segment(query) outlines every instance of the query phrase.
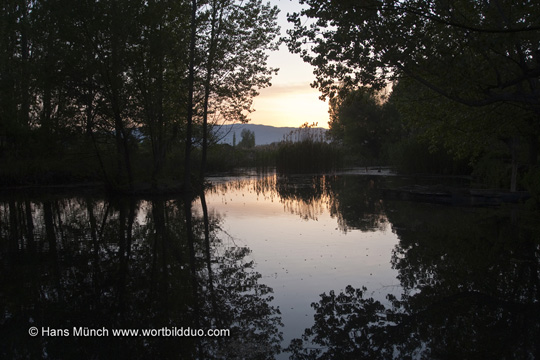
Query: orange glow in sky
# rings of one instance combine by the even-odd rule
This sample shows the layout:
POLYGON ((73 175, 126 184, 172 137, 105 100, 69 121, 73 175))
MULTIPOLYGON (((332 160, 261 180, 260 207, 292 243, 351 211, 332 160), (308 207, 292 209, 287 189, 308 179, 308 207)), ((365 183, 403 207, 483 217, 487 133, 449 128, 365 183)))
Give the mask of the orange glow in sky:
MULTIPOLYGON (((250 116, 250 123, 267 125, 279 127, 298 127, 306 122, 310 124, 317 123, 319 127, 328 128, 328 103, 319 100, 319 91, 310 87, 310 83, 314 80, 311 65, 303 62, 299 55, 290 53, 285 45, 281 45, 279 51, 271 53, 268 62, 271 67, 276 67, 280 69, 278 75, 273 76, 271 87, 260 90, 260 95, 254 99, 253 107, 255 111, 250 116)), ((286 29, 291 27, 286 18, 287 13, 298 12, 301 8, 296 0, 271 0, 272 5, 277 5, 281 11, 279 15, 278 22, 281 27, 282 36, 286 36, 286 29)))

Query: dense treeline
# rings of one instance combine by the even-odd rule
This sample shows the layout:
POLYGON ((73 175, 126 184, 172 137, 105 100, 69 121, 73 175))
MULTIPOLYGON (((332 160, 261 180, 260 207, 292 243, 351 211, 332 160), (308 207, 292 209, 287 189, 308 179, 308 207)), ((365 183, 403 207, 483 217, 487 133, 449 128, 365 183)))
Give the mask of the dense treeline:
POLYGON ((334 142, 343 146, 347 153, 347 163, 361 166, 390 165, 399 172, 405 173, 449 175, 470 175, 479 183, 492 187, 535 190, 535 178, 537 170, 534 165, 536 154, 534 130, 526 123, 527 113, 502 105, 477 108, 456 104, 407 79, 395 84, 390 96, 384 96, 371 88, 364 87, 338 95, 330 100, 330 135, 334 142))
POLYGON ((322 0, 299 0, 305 7, 300 13, 292 14, 288 19, 295 24, 287 41, 290 49, 316 68, 314 86, 321 90, 323 97, 333 100, 344 128, 336 122, 336 131, 346 143, 353 138, 365 157, 384 158, 392 153, 383 151, 387 142, 400 131, 397 141, 402 143, 393 153, 406 157, 410 151, 409 163, 427 163, 427 157, 439 152, 451 166, 442 169, 450 169, 454 158, 468 163, 479 177, 499 186, 508 186, 512 191, 523 187, 538 193, 540 171, 538 165, 540 127, 540 74, 538 45, 540 41, 539 4, 535 2, 461 0, 457 1, 421 0, 328 3, 322 0), (370 92, 377 93, 393 85, 394 91, 389 102, 397 108, 402 125, 390 131, 385 104, 379 112, 370 92), (364 117, 375 111, 370 130, 379 140, 377 146, 372 137, 363 138, 358 135, 364 117), (356 114, 356 123, 350 119, 352 110, 362 111, 363 115, 356 114))
POLYGON ((267 67, 265 50, 274 49, 279 29, 276 24, 277 9, 259 0, 241 1, 222 0, 192 1, 98 1, 70 2, 63 0, 19 1, 9 0, 2 3, 0 19, 0 157, 2 171, 0 181, 5 184, 48 183, 99 180, 116 189, 133 190, 142 183, 152 184, 154 188, 174 179, 191 181, 192 167, 201 170, 196 176, 204 176, 209 124, 226 121, 245 121, 257 89, 267 86, 275 69, 267 67), (191 149, 195 146, 203 149, 198 161, 191 161, 191 149))
MULTIPOLYGON (((389 165, 399 172, 404 173, 450 175, 459 175, 470 174, 471 168, 469 160, 463 154, 461 158, 450 153, 437 141, 430 142, 426 137, 425 130, 406 121, 407 112, 404 106, 410 105, 410 101, 402 98, 399 84, 389 96, 377 92, 370 88, 360 88, 350 92, 344 92, 330 100, 330 127, 329 134, 334 143, 340 144, 347 154, 347 165, 366 166, 374 166, 389 165)), ((416 119, 417 113, 412 113, 411 117, 416 119)))

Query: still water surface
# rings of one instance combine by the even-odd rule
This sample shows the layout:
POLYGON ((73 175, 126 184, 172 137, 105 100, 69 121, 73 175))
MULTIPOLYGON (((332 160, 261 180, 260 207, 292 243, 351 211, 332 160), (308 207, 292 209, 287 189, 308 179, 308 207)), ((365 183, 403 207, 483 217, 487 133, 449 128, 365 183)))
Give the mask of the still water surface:
POLYGON ((540 243, 537 216, 520 206, 477 208, 385 200, 376 190, 396 180, 381 176, 340 175, 280 176, 273 173, 211 178, 212 187, 195 198, 124 198, 106 199, 95 195, 55 196, 5 196, 0 201, 2 337, 1 358, 169 358, 173 359, 208 358, 286 359, 290 357, 311 359, 396 358, 532 358, 540 356, 540 243), (230 329, 230 337, 163 336, 166 332, 190 329, 230 329), (167 329, 157 336, 113 336, 112 329, 167 329), (81 328, 109 330, 108 336, 73 336, 81 328), (27 334, 33 325, 40 331, 36 337, 27 334))
MULTIPOLYGON (((312 324, 314 311, 310 305, 319 300, 319 295, 330 290, 343 291, 348 284, 356 287, 367 286, 370 296, 383 301, 388 293, 399 294, 401 289, 396 270, 391 267, 392 251, 398 240, 381 208, 378 200, 373 199, 371 203, 365 203, 369 199, 360 199, 364 204, 344 203, 337 196, 335 186, 341 186, 339 179, 328 176, 305 177, 299 176, 279 177, 275 174, 267 176, 237 179, 225 178, 214 178, 215 189, 206 195, 207 206, 224 219, 220 236, 229 235, 235 242, 252 250, 250 257, 255 261, 257 271, 263 275, 262 281, 274 290, 274 303, 278 305, 282 314, 284 343, 288 344, 293 338, 298 337, 312 324), (350 221, 342 216, 342 205, 352 212, 361 211, 357 218, 350 221), (367 205, 369 211, 363 211, 362 207, 367 205)), ((368 189, 370 184, 363 178, 351 178, 347 181, 360 181, 359 185, 368 189)))

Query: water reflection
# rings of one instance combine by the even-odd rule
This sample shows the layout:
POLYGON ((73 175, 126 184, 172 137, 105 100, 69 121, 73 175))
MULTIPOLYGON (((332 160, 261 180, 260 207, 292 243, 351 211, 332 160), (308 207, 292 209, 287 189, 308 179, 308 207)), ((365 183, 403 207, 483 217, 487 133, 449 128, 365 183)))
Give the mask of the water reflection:
POLYGON ((2 339, 1 358, 187 358, 243 358, 272 359, 281 349, 281 321, 278 309, 272 305, 272 289, 260 282, 261 275, 255 271, 253 262, 245 257, 251 252, 247 247, 239 247, 215 236, 221 220, 205 209, 201 215, 192 209, 192 199, 155 199, 149 200, 119 199, 112 201, 87 197, 33 200, 8 200, 0 202, 0 233, 2 270, 1 317, 2 339), (187 329, 230 329, 230 337, 182 337, 168 336, 146 337, 89 337, 73 336, 73 327, 87 327, 91 329, 187 329), (28 336, 28 329, 32 326, 55 329, 51 334, 65 335, 61 329, 68 329, 70 336, 28 336))
POLYGON ((309 176, 268 174, 264 173, 250 178, 232 178, 215 179, 212 192, 227 196, 233 191, 242 193, 242 196, 252 196, 259 200, 269 200, 266 204, 262 201, 257 202, 257 207, 264 207, 275 201, 279 201, 283 206, 284 211, 296 215, 305 220, 317 220, 322 213, 327 212, 336 219, 339 229, 345 233, 350 230, 373 231, 384 230, 387 225, 387 221, 382 202, 374 191, 377 185, 378 177, 352 176, 320 175, 309 176))
POLYGON ((213 188, 196 198, 106 199, 91 197, 8 198, 0 201, 1 327, 2 344, 0 358, 128 358, 273 359, 287 346, 285 357, 304 359, 348 359, 529 358, 540 357, 540 229, 536 215, 526 212, 522 207, 470 208, 382 200, 374 190, 385 185, 384 177, 352 176, 282 176, 267 174, 259 176, 213 179, 213 188), (89 328, 156 329, 164 328, 231 329, 231 337, 122 337, 28 336, 28 328, 32 326, 62 329, 84 326, 89 328))
POLYGON ((464 209, 405 202, 385 203, 388 218, 399 239, 392 256, 392 267, 398 270, 403 292, 400 298, 390 295, 386 303, 369 298, 365 288, 348 286, 345 291, 337 293, 333 290, 322 294, 320 300, 312 305, 316 312, 313 325, 306 330, 301 338, 293 340, 289 348, 294 358, 307 359, 389 359, 496 358, 515 359, 538 358, 540 354, 540 230, 535 216, 519 208, 485 209, 464 209))

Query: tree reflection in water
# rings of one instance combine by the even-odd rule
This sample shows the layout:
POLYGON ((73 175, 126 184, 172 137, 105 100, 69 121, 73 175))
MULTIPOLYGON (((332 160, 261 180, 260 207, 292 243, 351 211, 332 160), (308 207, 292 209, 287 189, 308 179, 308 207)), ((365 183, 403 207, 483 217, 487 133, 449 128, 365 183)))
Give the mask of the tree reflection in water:
POLYGON ((333 175, 315 175, 311 176, 299 175, 286 175, 274 173, 262 173, 255 177, 249 178, 224 179, 227 181, 216 182, 211 191, 224 194, 231 190, 240 191, 246 194, 253 194, 258 198, 281 202, 285 212, 297 215, 306 220, 316 220, 325 210, 337 221, 339 229, 344 232, 354 229, 365 231, 371 231, 384 230, 388 223, 381 201, 374 191, 377 186, 378 177, 341 176, 333 175))
MULTIPOLYGON (((203 194, 197 199, 106 200, 91 198, 46 198, 36 201, 11 198, 0 202, 1 320, 1 339, 0 358, 272 358, 280 351, 282 338, 280 312, 272 303, 272 289, 261 283, 261 275, 254 270, 249 248, 236 245, 221 228, 223 221, 215 212, 209 211, 203 194), (223 328, 231 330, 231 337, 32 337, 27 334, 29 326, 69 329, 75 326, 94 328, 223 328)), ((301 338, 292 341, 287 350, 297 359, 349 359, 540 358, 540 232, 537 215, 526 212, 520 206, 485 209, 384 201, 373 191, 383 179, 374 177, 344 176, 321 176, 305 177, 266 175, 246 180, 217 182, 211 191, 232 197, 230 190, 235 189, 246 195, 283 205, 284 211, 306 220, 316 220, 324 210, 336 220, 340 231, 345 233, 355 229, 366 232, 392 229, 399 239, 392 253, 391 265, 398 273, 402 294, 377 299, 358 283, 341 291, 329 291, 332 283, 316 293, 327 291, 313 306, 316 313, 314 323, 301 338)))
POLYGON ((281 349, 281 321, 278 309, 271 305, 272 289, 259 282, 261 275, 254 271, 254 263, 246 259, 250 249, 236 246, 215 236, 221 220, 206 211, 202 195, 203 214, 197 214, 191 207, 191 201, 159 199, 146 200, 122 199, 112 201, 90 198, 54 198, 31 202, 12 199, 0 202, 0 230, 2 274, 1 358, 94 358, 98 359, 121 358, 137 359, 156 358, 239 358, 272 359, 281 349), (80 326, 92 329, 159 329, 163 328, 230 329, 231 337, 124 337, 28 336, 28 329, 32 326, 71 330, 80 326))
POLYGON ((401 300, 389 295, 386 305, 365 296, 365 288, 357 289, 350 286, 338 295, 333 291, 322 294, 319 302, 312 305, 316 312, 314 325, 306 330, 301 339, 293 340, 288 349, 295 359, 470 359, 475 358, 496 359, 527 359, 540 357, 540 231, 535 215, 515 209, 464 209, 404 202, 386 204, 387 216, 400 240, 394 251, 392 265, 398 271, 403 290, 401 300))

